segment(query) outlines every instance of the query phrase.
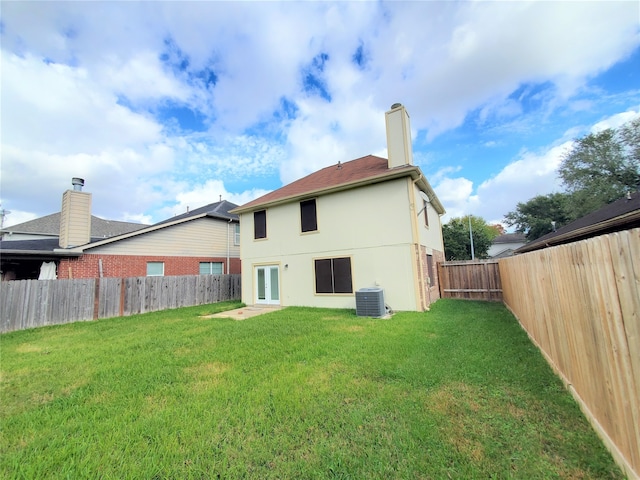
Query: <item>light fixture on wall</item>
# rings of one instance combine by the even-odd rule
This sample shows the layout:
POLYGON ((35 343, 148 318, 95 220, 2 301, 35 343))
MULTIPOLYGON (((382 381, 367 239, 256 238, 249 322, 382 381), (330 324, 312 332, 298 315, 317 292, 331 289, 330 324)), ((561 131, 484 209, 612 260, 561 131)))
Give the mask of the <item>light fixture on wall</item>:
POLYGON ((288 269, 289 265, 287 264, 285 264, 284 267, 286 269, 288 269))

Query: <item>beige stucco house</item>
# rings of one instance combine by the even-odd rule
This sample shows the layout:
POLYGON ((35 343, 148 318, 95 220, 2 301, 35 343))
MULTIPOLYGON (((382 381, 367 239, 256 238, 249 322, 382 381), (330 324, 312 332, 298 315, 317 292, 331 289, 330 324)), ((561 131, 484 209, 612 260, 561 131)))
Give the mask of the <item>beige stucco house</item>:
POLYGON ((424 311, 438 296, 436 262, 445 260, 440 217, 445 211, 419 167, 413 165, 409 117, 403 105, 395 104, 386 114, 387 141, 389 160, 370 155, 347 162, 339 162, 309 175, 231 211, 239 215, 241 224, 242 296, 243 303, 346 308, 354 308, 358 289, 378 287, 383 289, 385 303, 393 310, 424 311))

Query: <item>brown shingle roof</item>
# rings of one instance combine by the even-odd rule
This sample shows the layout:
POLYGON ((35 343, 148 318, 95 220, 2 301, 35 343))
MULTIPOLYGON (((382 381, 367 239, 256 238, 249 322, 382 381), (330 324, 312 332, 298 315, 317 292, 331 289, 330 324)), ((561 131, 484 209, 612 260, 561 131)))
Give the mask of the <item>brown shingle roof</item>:
MULTIPOLYGON (((423 176, 418 167, 410 165, 389 169, 387 159, 370 155, 347 162, 331 165, 258 198, 231 211, 237 213, 254 210, 259 207, 291 200, 305 196, 317 194, 370 182, 383 181, 391 177, 414 175, 418 178, 423 176)), ((441 206, 432 190, 430 194, 441 208, 441 206)))

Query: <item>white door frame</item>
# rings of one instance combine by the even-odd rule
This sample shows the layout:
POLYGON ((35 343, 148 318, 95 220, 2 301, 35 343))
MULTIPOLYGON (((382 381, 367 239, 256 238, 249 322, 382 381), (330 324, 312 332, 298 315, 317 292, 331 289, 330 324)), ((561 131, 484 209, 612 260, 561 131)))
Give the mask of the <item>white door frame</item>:
POLYGON ((280 305, 280 288, 279 265, 259 265, 254 267, 255 304, 280 305))

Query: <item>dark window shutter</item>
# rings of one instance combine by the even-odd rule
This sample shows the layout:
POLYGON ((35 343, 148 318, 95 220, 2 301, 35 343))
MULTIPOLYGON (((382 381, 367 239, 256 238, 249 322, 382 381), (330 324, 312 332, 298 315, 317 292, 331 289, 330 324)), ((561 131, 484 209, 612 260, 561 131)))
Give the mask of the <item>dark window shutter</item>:
POLYGON ((332 276, 332 264, 331 259, 323 259, 321 260, 315 260, 315 271, 316 289, 316 293, 333 293, 332 276))
POLYGON ((254 212, 254 239, 266 238, 266 210, 254 212))
POLYGON ((346 257, 347 258, 333 258, 333 265, 334 287, 334 293, 352 293, 352 286, 351 265, 350 258, 346 257))
POLYGON ((317 226, 316 203, 315 199, 300 202, 301 220, 301 224, 302 232, 317 231, 317 226))

